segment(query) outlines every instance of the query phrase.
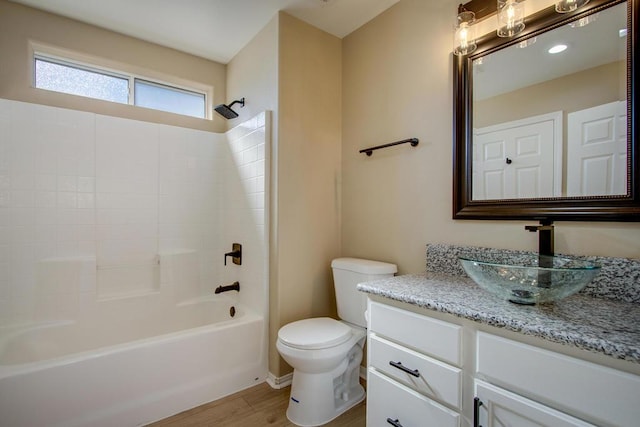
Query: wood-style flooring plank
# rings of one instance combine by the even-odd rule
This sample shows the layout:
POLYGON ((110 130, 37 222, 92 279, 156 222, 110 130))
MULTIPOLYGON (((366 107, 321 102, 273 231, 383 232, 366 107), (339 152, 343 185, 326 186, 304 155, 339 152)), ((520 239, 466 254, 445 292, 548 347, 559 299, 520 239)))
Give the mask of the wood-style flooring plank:
MULTIPOLYGON (((148 425, 148 427, 266 427, 295 427, 286 417, 286 411, 288 404, 290 391, 289 387, 278 390, 272 389, 267 383, 263 383, 223 398, 191 409, 148 425)), ((328 427, 364 427, 366 418, 366 403, 362 402, 326 425, 328 427)))

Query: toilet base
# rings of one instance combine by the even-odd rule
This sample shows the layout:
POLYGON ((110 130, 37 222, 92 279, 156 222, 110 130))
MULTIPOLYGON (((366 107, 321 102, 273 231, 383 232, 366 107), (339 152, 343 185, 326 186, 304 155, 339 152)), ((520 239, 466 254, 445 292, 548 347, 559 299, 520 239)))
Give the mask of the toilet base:
POLYGON ((294 369, 289 405, 286 413, 288 420, 299 426, 308 427, 319 426, 327 423, 362 401, 365 397, 365 390, 359 382, 359 366, 362 359, 362 348, 356 344, 351 349, 341 364, 330 372, 320 373, 309 373, 294 369))
POLYGON ((288 408, 286 412, 287 419, 298 426, 306 427, 319 426, 328 423, 356 405, 364 400, 366 395, 363 387, 359 384, 350 388, 347 393, 342 396, 335 398, 333 388, 333 380, 328 384, 325 380, 314 381, 302 373, 294 371, 294 379, 292 385, 291 394, 288 408), (296 385, 296 374, 300 380, 296 385), (343 397, 347 397, 346 401, 343 397))

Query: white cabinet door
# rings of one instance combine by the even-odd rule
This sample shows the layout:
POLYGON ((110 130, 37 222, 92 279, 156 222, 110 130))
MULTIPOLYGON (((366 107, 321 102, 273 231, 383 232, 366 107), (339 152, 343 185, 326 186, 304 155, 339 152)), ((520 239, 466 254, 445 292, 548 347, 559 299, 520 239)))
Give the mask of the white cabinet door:
POLYGON ((511 122, 504 123, 474 130, 473 142, 472 197, 475 200, 552 197, 561 195, 562 113, 556 112, 511 122))
POLYGON ((476 395, 481 403, 478 411, 479 419, 477 425, 484 427, 594 427, 593 425, 518 395, 476 379, 475 383, 476 395))
POLYGON ((610 103, 568 114, 567 177, 567 196, 584 196, 625 195, 627 191, 626 184, 627 164, 626 101, 610 103))

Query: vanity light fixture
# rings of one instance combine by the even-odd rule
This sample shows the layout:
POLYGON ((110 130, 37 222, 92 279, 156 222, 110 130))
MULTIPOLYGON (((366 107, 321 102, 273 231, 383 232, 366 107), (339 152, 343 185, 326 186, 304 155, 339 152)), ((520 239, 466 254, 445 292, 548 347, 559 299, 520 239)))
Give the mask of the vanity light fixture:
POLYGON ((555 45, 548 50, 548 53, 552 54, 556 54, 562 52, 568 48, 568 46, 564 44, 559 44, 555 45))
POLYGON ((555 4, 555 10, 559 13, 568 13, 574 11, 579 8, 587 4, 590 0, 562 0, 555 4))
POLYGON ((475 21, 475 13, 470 11, 466 11, 463 7, 457 16, 454 37, 454 48, 453 53, 459 56, 466 55, 474 51, 476 47, 475 27, 472 25, 475 21))
POLYGON ((513 37, 525 29, 524 19, 524 7, 522 1, 512 0, 497 0, 497 8, 498 24, 497 35, 500 37, 513 37))

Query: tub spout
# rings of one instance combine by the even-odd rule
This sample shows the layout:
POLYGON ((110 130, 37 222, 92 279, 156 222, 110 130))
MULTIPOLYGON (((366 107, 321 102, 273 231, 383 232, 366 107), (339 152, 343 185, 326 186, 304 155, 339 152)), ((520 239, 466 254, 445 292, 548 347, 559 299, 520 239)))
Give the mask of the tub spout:
POLYGON ((224 292, 230 291, 234 290, 239 292, 240 290, 240 285, 238 281, 234 281, 231 285, 223 286, 222 285, 217 287, 214 292, 217 294, 224 292))

